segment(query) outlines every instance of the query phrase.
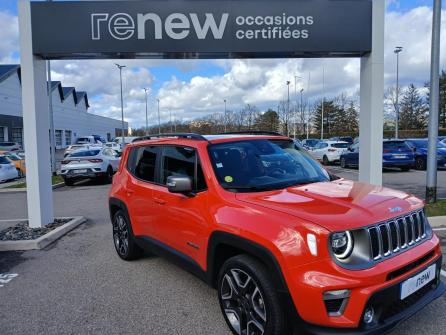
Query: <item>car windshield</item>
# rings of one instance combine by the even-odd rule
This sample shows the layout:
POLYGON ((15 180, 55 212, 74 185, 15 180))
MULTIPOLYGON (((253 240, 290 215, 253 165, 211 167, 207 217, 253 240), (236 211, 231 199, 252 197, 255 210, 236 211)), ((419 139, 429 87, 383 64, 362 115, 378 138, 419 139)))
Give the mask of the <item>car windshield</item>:
POLYGON ((70 154, 69 157, 84 157, 95 156, 99 154, 100 150, 88 150, 84 151, 81 151, 70 154))
POLYGON ((330 145, 335 148, 347 148, 349 147, 349 143, 337 143, 330 145))
POLYGON ((214 170, 220 183, 225 189, 244 192, 253 192, 280 189, 295 185, 308 184, 308 183, 330 181, 330 176, 306 151, 296 147, 292 141, 286 140, 248 140, 210 145, 209 150, 214 170))
POLYGON ((0 156, 0 164, 10 164, 10 162, 6 157, 2 156, 0 156))
POLYGON ((407 144, 403 141, 387 141, 383 143, 384 150, 385 149, 408 149, 408 148, 407 144))
POLYGON ((22 159, 17 155, 15 154, 7 154, 6 156, 10 159, 14 161, 18 161, 22 159))

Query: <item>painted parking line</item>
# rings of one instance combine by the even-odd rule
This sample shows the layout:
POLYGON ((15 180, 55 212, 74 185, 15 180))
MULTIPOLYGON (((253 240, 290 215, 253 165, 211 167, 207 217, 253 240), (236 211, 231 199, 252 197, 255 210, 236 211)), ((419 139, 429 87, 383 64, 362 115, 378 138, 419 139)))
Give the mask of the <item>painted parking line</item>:
POLYGON ((436 231, 446 231, 446 228, 434 228, 431 230, 436 231))
POLYGON ((18 274, 14 273, 0 273, 0 287, 2 287, 18 276, 18 274))

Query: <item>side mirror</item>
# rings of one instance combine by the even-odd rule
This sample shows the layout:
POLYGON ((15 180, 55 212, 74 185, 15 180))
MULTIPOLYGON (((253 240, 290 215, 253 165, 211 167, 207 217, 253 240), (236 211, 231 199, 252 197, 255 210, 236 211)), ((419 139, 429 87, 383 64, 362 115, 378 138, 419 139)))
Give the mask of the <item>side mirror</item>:
POLYGON ((354 150, 352 147, 348 147, 348 151, 351 152, 355 151, 354 150))
POLYGON ((122 153, 115 150, 115 153, 116 157, 121 157, 122 155, 122 153))
POLYGON ((192 185, 192 180, 190 177, 186 176, 179 177, 177 176, 169 176, 167 179, 167 183, 168 191, 172 193, 174 193, 191 194, 193 190, 192 185))

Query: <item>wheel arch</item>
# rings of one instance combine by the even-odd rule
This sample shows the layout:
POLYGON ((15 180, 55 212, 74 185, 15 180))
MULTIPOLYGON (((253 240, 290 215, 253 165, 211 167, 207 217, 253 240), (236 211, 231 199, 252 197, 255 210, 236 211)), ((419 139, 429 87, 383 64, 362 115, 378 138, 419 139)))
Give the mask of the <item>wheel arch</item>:
POLYGON ((287 285, 279 264, 272 252, 265 247, 257 243, 239 236, 229 233, 220 231, 212 232, 208 242, 207 263, 207 278, 208 282, 212 287, 216 287, 216 281, 219 270, 226 260, 234 256, 241 254, 248 254, 255 258, 265 265, 269 271, 274 271, 273 279, 279 291, 288 292, 287 285))
POLYGON ((126 217, 130 217, 129 214, 126 204, 121 200, 113 197, 112 197, 110 198, 109 199, 109 206, 110 220, 112 221, 114 216, 118 210, 122 210, 128 216, 126 217))

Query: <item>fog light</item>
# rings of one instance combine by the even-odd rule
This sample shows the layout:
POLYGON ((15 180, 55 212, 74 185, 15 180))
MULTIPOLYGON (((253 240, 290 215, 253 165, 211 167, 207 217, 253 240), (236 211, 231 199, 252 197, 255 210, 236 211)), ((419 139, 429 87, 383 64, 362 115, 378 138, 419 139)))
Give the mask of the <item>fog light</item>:
POLYGON ((369 324, 373 322, 374 318, 374 311, 373 307, 367 307, 364 314, 364 318, 363 319, 365 324, 369 324))

